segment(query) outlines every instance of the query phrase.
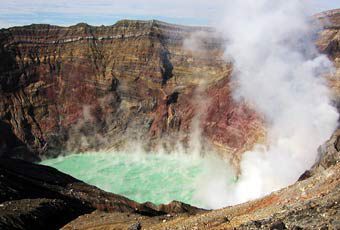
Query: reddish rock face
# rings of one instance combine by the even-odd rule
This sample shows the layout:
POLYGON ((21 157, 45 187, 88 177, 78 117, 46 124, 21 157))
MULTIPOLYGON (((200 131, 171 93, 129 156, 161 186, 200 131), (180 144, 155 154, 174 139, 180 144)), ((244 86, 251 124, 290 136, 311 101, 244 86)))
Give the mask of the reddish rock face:
POLYGON ((338 108, 340 108, 339 104, 340 98, 340 9, 336 9, 338 10, 333 10, 322 13, 315 16, 325 25, 323 30, 319 32, 319 36, 316 43, 321 52, 327 54, 330 59, 334 62, 335 70, 334 74, 328 77, 329 83, 333 91, 335 100, 337 103, 338 108))
POLYGON ((156 21, 121 21, 113 26, 105 27, 93 27, 82 23, 68 28, 45 25, 37 25, 11 28, 0 32, 2 61, 0 65, 1 98, 0 103, 1 108, 0 119, 9 124, 16 136, 30 147, 40 151, 61 149, 82 150, 122 145, 128 139, 138 139, 153 146, 161 142, 170 139, 186 142, 189 138, 192 120, 196 116, 198 108, 196 97, 196 90, 201 80, 205 79, 205 89, 200 91, 199 96, 207 99, 208 116, 199 116, 199 123, 205 136, 217 144, 230 146, 235 149, 241 148, 248 139, 245 134, 252 135, 241 123, 245 124, 255 120, 254 113, 249 110, 243 115, 245 110, 233 108, 237 105, 232 102, 228 85, 230 66, 222 60, 223 49, 221 40, 216 37, 213 30, 208 28, 176 26, 156 21), (190 50, 183 47, 184 41, 199 32, 210 36, 201 38, 202 47, 198 50, 190 50), (232 125, 227 135, 222 135, 227 125, 232 125), (235 119, 226 121, 230 112, 235 119))
MULTIPOLYGON (((67 27, 44 25, 34 25, 0 30, 0 120, 10 126, 12 131, 19 140, 33 150, 39 150, 40 154, 57 154, 65 149, 79 151, 109 147, 121 147, 128 140, 138 140, 151 146, 171 140, 187 143, 193 130, 198 128, 205 143, 210 143, 226 152, 237 153, 250 148, 256 142, 263 141, 265 133, 260 117, 244 103, 233 101, 231 94, 230 75, 232 69, 230 64, 223 61, 223 42, 211 28, 173 25, 157 21, 128 21, 124 20, 110 26, 95 27, 84 24, 67 27), (199 48, 187 48, 187 44, 194 36, 198 37, 199 48)), ((322 50, 331 56, 336 64, 339 51, 335 34, 339 32, 338 11, 329 16, 319 16, 319 18, 330 17, 335 18, 333 24, 322 31, 317 43, 322 50)))
POLYGON ((207 90, 208 98, 211 98, 211 104, 207 110, 205 122, 203 124, 205 134, 212 140, 214 144, 234 153, 242 152, 252 147, 254 143, 261 142, 264 136, 265 136, 264 125, 261 118, 243 102, 238 103, 233 100, 232 96, 231 88, 228 82, 228 77, 217 84, 211 87, 207 90))

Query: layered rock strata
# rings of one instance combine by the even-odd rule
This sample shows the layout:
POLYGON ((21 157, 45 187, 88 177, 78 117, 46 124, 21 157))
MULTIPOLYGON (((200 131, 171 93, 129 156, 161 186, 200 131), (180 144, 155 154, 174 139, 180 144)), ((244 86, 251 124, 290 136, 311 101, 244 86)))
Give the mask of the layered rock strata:
POLYGON ((58 154, 58 150, 74 150, 81 151, 100 148, 104 146, 115 147, 123 146, 127 139, 148 142, 151 147, 170 140, 187 144, 193 127, 193 120, 198 119, 198 129, 203 130, 202 137, 230 152, 237 152, 246 145, 250 146, 263 135, 261 129, 261 119, 250 109, 246 105, 233 102, 229 85, 231 65, 223 61, 223 42, 211 28, 173 25, 157 21, 118 21, 115 25, 97 27, 81 24, 69 27, 62 27, 47 25, 34 25, 0 30, 0 120, 10 126, 14 135, 30 149, 42 154, 58 154), (191 47, 192 42, 197 43, 195 47, 191 47), (207 114, 203 116, 202 107, 207 114))

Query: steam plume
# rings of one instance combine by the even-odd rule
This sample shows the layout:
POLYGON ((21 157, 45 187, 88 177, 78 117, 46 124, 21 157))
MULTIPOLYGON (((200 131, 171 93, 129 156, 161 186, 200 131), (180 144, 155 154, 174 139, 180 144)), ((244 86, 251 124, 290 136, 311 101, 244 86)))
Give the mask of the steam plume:
POLYGON ((225 8, 225 15, 220 28, 227 42, 225 53, 225 58, 232 61, 234 66, 232 80, 237 82, 238 87, 233 91, 234 100, 244 100, 258 112, 264 116, 268 131, 268 144, 255 146, 253 150, 245 153, 240 163, 241 173, 236 183, 229 183, 226 178, 230 177, 227 173, 213 174, 214 180, 209 180, 207 185, 197 194, 205 203, 207 207, 215 208, 247 201, 267 194, 295 182, 302 173, 316 161, 318 147, 329 138, 337 125, 338 114, 335 108, 330 104, 330 92, 322 75, 331 71, 332 65, 326 56, 318 53, 313 43, 312 36, 315 28, 311 25, 308 8, 308 4, 298 0, 243 0, 233 1, 227 0, 225 8))

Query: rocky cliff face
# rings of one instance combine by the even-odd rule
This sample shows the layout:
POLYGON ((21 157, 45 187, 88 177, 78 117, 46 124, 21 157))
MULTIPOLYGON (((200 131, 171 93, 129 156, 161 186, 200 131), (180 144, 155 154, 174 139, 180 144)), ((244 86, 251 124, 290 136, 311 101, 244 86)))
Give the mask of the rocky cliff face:
MULTIPOLYGON (((319 38, 316 42, 317 46, 319 47, 320 51, 328 55, 329 58, 333 61, 335 68, 334 74, 329 77, 330 86, 333 90, 335 99, 338 103, 340 100, 340 11, 338 8, 337 10, 333 10, 323 13, 316 15, 316 18, 323 23, 324 29, 319 32, 319 38)), ((339 109, 339 103, 338 106, 339 109)))
MULTIPOLYGON (((188 146, 193 138, 201 137, 219 149, 234 156, 263 139, 265 134, 261 119, 244 104, 236 104, 231 97, 230 73, 233 66, 223 61, 223 43, 214 29, 203 27, 189 27, 169 24, 157 21, 133 21, 123 20, 112 26, 93 27, 86 24, 79 24, 69 27, 62 27, 47 25, 34 25, 0 30, 0 120, 10 135, 15 136, 20 146, 20 150, 1 131, 0 146, 1 154, 27 156, 26 159, 35 160, 46 154, 55 155, 64 150, 79 151, 109 147, 122 147, 128 140, 139 141, 150 147, 162 144, 166 149, 178 141, 188 146), (32 156, 28 152, 39 152, 38 156, 32 156)), ((328 55, 334 62, 338 72, 328 78, 334 92, 334 102, 339 101, 340 90, 339 31, 339 9, 315 16, 327 26, 319 33, 316 43, 321 51, 328 55)))
MULTIPOLYGON (((256 114, 244 105, 233 102, 230 95, 229 76, 232 67, 222 60, 223 49, 222 42, 211 28, 199 27, 187 27, 168 24, 157 21, 131 21, 123 20, 112 26, 93 27, 86 24, 79 24, 69 27, 62 27, 47 25, 34 25, 0 30, 0 120, 10 126, 14 135, 31 150, 39 151, 42 156, 46 152, 58 154, 59 149, 82 150, 105 147, 122 146, 127 139, 139 140, 152 146, 171 139, 187 144, 190 139, 190 131, 198 127, 203 130, 203 136, 226 151, 236 152, 251 145, 264 135, 261 130, 261 121, 256 114), (195 39, 196 47, 185 47, 187 39, 195 39)), ((8 143, 1 139, 3 152, 9 148, 8 143)))

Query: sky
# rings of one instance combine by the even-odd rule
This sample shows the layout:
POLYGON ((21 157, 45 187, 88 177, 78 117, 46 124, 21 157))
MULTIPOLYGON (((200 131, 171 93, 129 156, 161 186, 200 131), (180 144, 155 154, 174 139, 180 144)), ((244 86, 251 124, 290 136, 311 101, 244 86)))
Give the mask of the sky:
MULTIPOLYGON (((83 22, 93 25, 111 25, 121 19, 137 19, 146 20, 155 19, 173 23, 188 25, 207 25, 212 24, 213 19, 222 13, 223 5, 224 0, 52 0, 0 0, 0 28, 6 28, 19 25, 26 25, 34 23, 42 23, 58 25, 72 25, 83 22)), ((313 13, 324 11, 329 9, 340 8, 340 0, 302 0, 311 7, 313 13)))

